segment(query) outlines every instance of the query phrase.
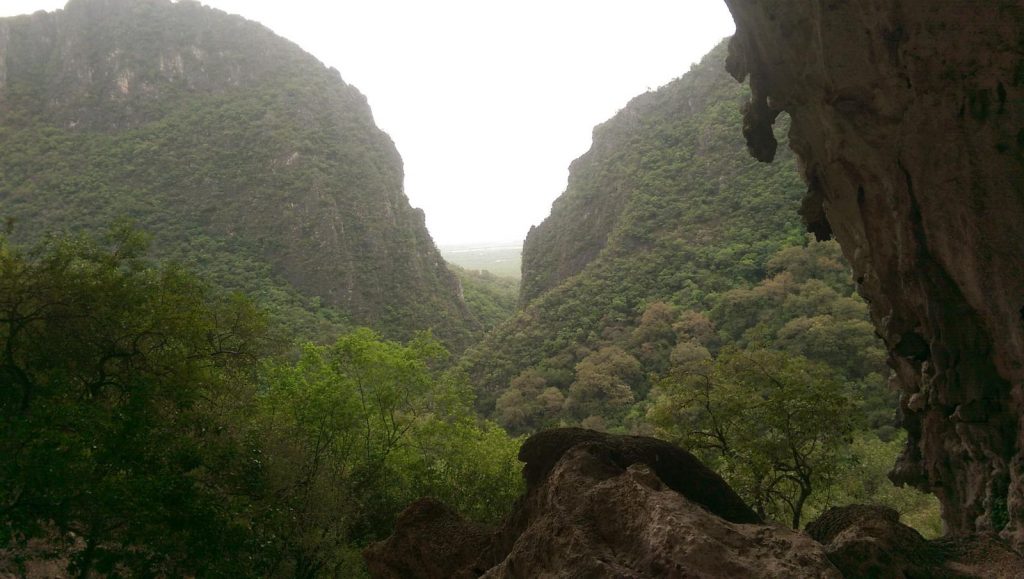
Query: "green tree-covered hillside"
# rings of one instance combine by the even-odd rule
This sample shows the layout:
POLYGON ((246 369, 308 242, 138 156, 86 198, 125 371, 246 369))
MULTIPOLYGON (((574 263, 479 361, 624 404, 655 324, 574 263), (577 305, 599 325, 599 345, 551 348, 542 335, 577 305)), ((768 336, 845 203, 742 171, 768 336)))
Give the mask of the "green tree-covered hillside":
POLYGON ((15 242, 30 241, 51 230, 99 230, 125 216, 153 235, 155 254, 189 263, 224 287, 244 291, 271 308, 271 314, 306 335, 325 338, 343 326, 368 325, 400 339, 427 328, 456 348, 466 345, 476 325, 458 296, 458 282, 448 270, 426 230, 422 212, 410 206, 404 194, 402 162, 390 138, 376 127, 364 96, 313 57, 259 25, 189 1, 151 0, 71 0, 63 11, 0 19, 0 212, 15 242))
POLYGON ((467 269, 453 264, 448 265, 460 281, 463 299, 472 316, 481 324, 483 330, 487 331, 515 315, 519 285, 517 279, 496 275, 486 270, 467 269))
POLYGON ((548 375, 551 384, 565 390, 572 381, 573 367, 602 343, 632 330, 649 302, 665 301, 687 308, 710 308, 719 293, 763 279, 767 259, 780 248, 803 242, 802 228, 795 210, 804 189, 794 168, 792 155, 785 153, 772 165, 759 164, 746 154, 737 112, 746 90, 724 73, 725 46, 721 45, 683 77, 654 92, 637 97, 609 121, 595 130, 592 149, 572 165, 568 189, 554 204, 551 215, 529 234, 524 248, 520 314, 491 333, 482 345, 467 354, 464 362, 480 392, 480 408, 487 412, 516 375, 531 367, 548 375))
MULTIPOLYGON (((515 434, 561 425, 579 425, 595 429, 655 435, 687 446, 717 470, 760 514, 797 527, 830 506, 844 502, 879 502, 896 507, 925 534, 940 532, 935 498, 892 486, 884 477, 885 454, 894 459, 899 436, 892 424, 897 395, 887 389, 885 355, 836 242, 815 242, 805 236, 797 211, 803 191, 791 153, 783 147, 774 165, 757 164, 744 149, 739 111, 745 91, 723 71, 724 43, 677 81, 637 98, 595 131, 592 150, 572 164, 567 191, 555 202, 548 220, 531 230, 524 247, 520 311, 465 354, 462 362, 478 391, 478 408, 515 434)), ((784 142, 785 121, 776 129, 784 142)))

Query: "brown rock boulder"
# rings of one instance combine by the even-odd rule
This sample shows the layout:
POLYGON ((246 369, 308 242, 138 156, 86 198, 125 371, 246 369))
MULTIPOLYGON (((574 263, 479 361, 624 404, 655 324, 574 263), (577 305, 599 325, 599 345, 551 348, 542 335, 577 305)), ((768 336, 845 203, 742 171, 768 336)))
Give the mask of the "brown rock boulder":
POLYGON ((394 534, 385 541, 375 543, 364 550, 363 555, 372 577, 399 579, 409 577, 428 577, 445 578, 478 577, 483 571, 473 567, 482 550, 490 546, 494 537, 495 529, 468 521, 445 504, 430 498, 421 498, 405 509, 397 519, 394 534))
POLYGON ((528 502, 530 509, 529 523, 513 544, 509 554, 483 578, 546 577, 638 578, 643 577, 841 577, 818 544, 805 535, 779 526, 730 523, 665 485, 649 465, 637 462, 625 468, 609 460, 608 448, 598 443, 583 443, 566 451, 528 502))
POLYGON ((825 546, 828 558, 847 578, 868 577, 880 579, 899 579, 921 577, 941 579, 1024 577, 1024 559, 993 534, 949 537, 933 541, 926 540, 913 529, 899 522, 899 514, 894 510, 884 506, 851 505, 829 509, 818 519, 807 526, 806 531, 811 537, 825 546))
POLYGON ((931 544, 913 529, 899 522, 899 514, 893 509, 881 506, 852 505, 844 507, 831 508, 806 527, 806 532, 814 539, 825 545, 828 558, 847 577, 899 578, 909 577, 936 577, 944 561, 941 551, 931 544))
POLYGON ((519 457, 526 463, 527 492, 498 531, 466 522, 445 506, 430 500, 420 500, 401 514, 393 537, 370 547, 363 553, 374 577, 416 577, 423 578, 478 577, 498 578, 529 577, 841 577, 820 545, 805 535, 783 527, 726 520, 757 521, 756 516, 722 479, 684 450, 651 438, 614 436, 580 429, 558 429, 537 434, 525 443, 519 457))
POLYGON ((967 577, 981 579, 1003 578, 1010 579, 1024 579, 1024 557, 1015 551, 1000 537, 990 533, 948 537, 932 541, 934 545, 943 551, 945 558, 945 567, 952 577, 967 577))
POLYGON ((662 440, 643 436, 620 436, 579 428, 559 428, 541 432, 529 438, 519 451, 519 460, 525 463, 524 473, 528 486, 536 486, 544 481, 565 452, 579 444, 589 443, 591 453, 601 455, 605 461, 623 469, 635 464, 646 464, 666 486, 728 521, 738 523, 758 523, 763 522, 721 477, 689 452, 662 440))

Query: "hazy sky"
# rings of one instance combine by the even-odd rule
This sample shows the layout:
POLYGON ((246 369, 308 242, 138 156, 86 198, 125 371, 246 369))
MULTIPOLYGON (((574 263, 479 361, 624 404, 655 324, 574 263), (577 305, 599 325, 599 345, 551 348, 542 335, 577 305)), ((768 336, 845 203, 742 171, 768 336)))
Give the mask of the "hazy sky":
MULTIPOLYGON (((662 85, 679 76, 735 28, 723 0, 334 0, 201 0, 204 4, 257 20, 339 70, 344 80, 366 93, 378 126, 391 135, 405 163, 407 195, 413 205, 425 209, 429 231, 438 244, 521 240, 531 226, 545 219, 555 198, 565 189, 569 163, 589 149, 593 127, 609 118, 635 95, 662 85)), ((61 8, 65 0, 0 0, 0 16, 61 8)))

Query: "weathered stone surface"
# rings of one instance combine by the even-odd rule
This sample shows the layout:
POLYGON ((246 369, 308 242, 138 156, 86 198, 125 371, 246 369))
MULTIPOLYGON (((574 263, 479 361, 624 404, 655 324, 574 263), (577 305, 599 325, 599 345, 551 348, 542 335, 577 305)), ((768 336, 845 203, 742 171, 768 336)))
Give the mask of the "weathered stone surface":
POLYGON ((728 521, 738 523, 761 523, 760 519, 719 475, 707 467, 690 453, 665 441, 643 436, 620 436, 579 428, 559 428, 538 433, 525 442, 519 453, 519 460, 525 463, 524 474, 528 485, 535 486, 543 482, 565 452, 578 445, 587 443, 592 454, 600 454, 605 461, 624 469, 636 464, 643 464, 649 467, 666 486, 728 521))
POLYGON ((945 570, 953 577, 968 577, 980 579, 1003 578, 1024 579, 1024 557, 1019 553, 1013 551, 1003 540, 991 533, 960 536, 952 536, 931 542, 945 554, 945 570))
POLYGON ((827 510, 820 518, 808 525, 806 530, 811 537, 825 545, 828 558, 846 577, 871 577, 881 579, 899 579, 916 577, 941 578, 987 578, 1024 576, 1024 559, 1016 553, 1003 541, 991 534, 983 535, 953 536, 935 541, 928 541, 911 528, 899 522, 899 514, 894 510, 883 506, 851 505, 827 510))
POLYGON ((529 525, 517 539, 507 557, 483 576, 491 578, 544 577, 840 577, 825 557, 820 546, 804 535, 779 526, 731 524, 667 487, 647 464, 637 462, 625 469, 608 460, 607 448, 599 443, 585 443, 568 450, 535 493, 529 525))
POLYGON ((535 435, 524 446, 520 458, 526 461, 527 492, 500 530, 485 544, 489 530, 465 523, 447 509, 422 500, 403 513, 393 537, 370 547, 364 554, 375 577, 413 577, 428 578, 480 576, 489 578, 552 577, 636 578, 647 577, 841 577, 825 555, 823 547, 805 535, 780 526, 732 523, 713 513, 716 509, 736 518, 750 518, 727 498, 732 490, 686 452, 665 443, 644 437, 620 437, 576 429, 560 429, 535 435), (672 489, 657 473, 668 473, 690 495, 700 483, 716 487, 702 505, 672 489), (687 471, 695 476, 687 482, 687 471))
POLYGON ((790 143, 802 160, 809 190, 801 211, 810 229, 820 236, 835 235, 853 267, 862 294, 871 302, 872 316, 891 353, 895 385, 902 389, 901 411, 909 442, 893 473, 894 480, 936 493, 942 502, 945 521, 952 532, 996 531, 1019 546, 1024 544, 1024 156, 1024 4, 1018 1, 865 0, 854 2, 726 0, 738 25, 727 67, 738 79, 750 78, 753 98, 746 111, 745 132, 753 156, 770 161, 775 144, 769 125, 784 110, 791 118, 790 143))
POLYGON ((855 505, 829 509, 818 519, 807 526, 807 534, 827 547, 828 557, 846 577, 876 577, 880 578, 933 577, 944 561, 941 552, 914 530, 900 523, 898 513, 890 508, 878 506, 855 505))
POLYGON ((364 551, 363 555, 371 575, 380 578, 431 577, 445 578, 478 577, 483 571, 475 569, 475 563, 481 552, 489 547, 493 540, 494 529, 465 520, 449 507, 433 499, 423 498, 406 508, 397 519, 395 533, 385 541, 373 544, 364 551))

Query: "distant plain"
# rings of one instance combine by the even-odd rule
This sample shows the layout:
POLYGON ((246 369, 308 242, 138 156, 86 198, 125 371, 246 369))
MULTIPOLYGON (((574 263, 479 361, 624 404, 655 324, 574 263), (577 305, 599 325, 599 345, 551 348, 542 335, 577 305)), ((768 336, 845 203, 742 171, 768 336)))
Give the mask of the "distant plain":
POLYGON ((497 242, 493 243, 464 244, 440 246, 439 249, 445 260, 468 270, 484 270, 498 276, 519 279, 521 274, 521 260, 522 242, 497 242))

